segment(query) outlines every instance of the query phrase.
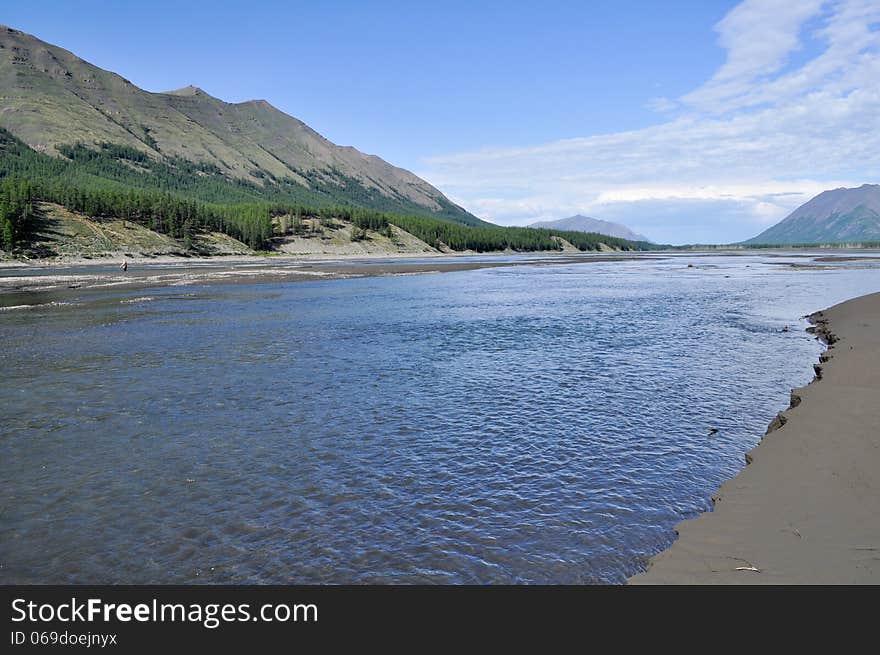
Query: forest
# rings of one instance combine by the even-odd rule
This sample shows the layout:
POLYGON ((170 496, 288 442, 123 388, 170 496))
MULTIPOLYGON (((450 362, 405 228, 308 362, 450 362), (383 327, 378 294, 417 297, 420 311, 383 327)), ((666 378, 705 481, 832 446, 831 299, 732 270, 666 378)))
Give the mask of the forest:
POLYGON ((27 238, 30 231, 33 211, 32 206, 32 186, 25 181, 12 178, 5 178, 0 181, 0 250, 11 251, 18 242, 27 238))
POLYGON ((226 233, 256 250, 268 250, 276 233, 273 217, 292 217, 288 224, 295 225, 304 217, 329 218, 349 221, 357 228, 352 238, 365 238, 368 231, 387 231, 391 223, 435 247, 482 252, 505 250, 523 251, 562 250, 561 237, 582 251, 599 250, 603 244, 623 250, 649 249, 650 245, 594 234, 543 229, 493 226, 483 222, 473 225, 404 212, 390 212, 386 209, 404 207, 399 199, 385 202, 355 180, 336 177, 337 184, 320 182, 317 172, 296 171, 302 177, 312 177, 314 188, 307 188, 291 179, 265 181, 264 185, 226 178, 216 167, 177 158, 155 161, 142 151, 126 146, 102 142, 91 148, 79 143, 58 148, 63 158, 36 152, 0 127, 0 244, 5 252, 27 242, 32 221, 34 201, 48 201, 93 218, 114 218, 135 222, 182 241, 187 250, 192 247, 194 234, 204 230, 226 233), (340 184, 351 198, 353 190, 361 190, 363 207, 339 202, 340 184))

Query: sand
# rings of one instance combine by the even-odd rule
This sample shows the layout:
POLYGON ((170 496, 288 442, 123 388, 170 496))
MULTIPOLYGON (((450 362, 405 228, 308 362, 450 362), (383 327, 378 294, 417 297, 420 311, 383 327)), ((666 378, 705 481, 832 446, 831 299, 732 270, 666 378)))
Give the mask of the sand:
POLYGON ((817 366, 817 377, 810 385, 792 391, 792 407, 771 423, 770 432, 745 458, 751 463, 737 476, 722 485, 714 497, 714 510, 677 525, 678 540, 668 549, 654 557, 647 572, 632 577, 630 584, 880 584, 880 292, 851 300, 812 315, 816 333, 831 345, 817 366))

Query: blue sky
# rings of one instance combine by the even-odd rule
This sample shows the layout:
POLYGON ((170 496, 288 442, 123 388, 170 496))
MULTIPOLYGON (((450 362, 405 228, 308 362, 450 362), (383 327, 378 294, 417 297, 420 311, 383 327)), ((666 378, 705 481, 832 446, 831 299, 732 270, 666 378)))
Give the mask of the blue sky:
POLYGON ((582 213, 621 222, 661 242, 721 242, 751 237, 823 188, 879 181, 880 155, 877 147, 880 7, 876 0, 702 2, 437 3, 393 2, 123 2, 5 0, 0 21, 65 48, 154 92, 194 84, 229 102, 261 97, 304 121, 335 142, 356 147, 416 172, 479 216, 507 225, 582 213))

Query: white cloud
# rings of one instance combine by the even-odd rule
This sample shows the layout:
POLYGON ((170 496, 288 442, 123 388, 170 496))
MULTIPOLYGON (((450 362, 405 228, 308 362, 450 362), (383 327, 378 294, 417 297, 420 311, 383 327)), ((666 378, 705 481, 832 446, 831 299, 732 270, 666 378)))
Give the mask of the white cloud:
POLYGON ((818 13, 823 4, 822 0, 746 0, 731 11, 714 28, 719 34, 719 44, 727 50, 727 59, 710 81, 699 89, 683 98, 685 102, 700 104, 740 95, 748 92, 756 81, 779 71, 785 64, 788 56, 800 46, 799 32, 806 21, 818 13))
POLYGON ((677 100, 653 99, 654 106, 665 113, 678 106, 677 116, 661 124, 640 130, 562 140, 528 148, 488 149, 429 158, 422 174, 476 214, 500 223, 519 224, 581 212, 624 222, 658 240, 682 242, 717 228, 716 241, 743 239, 756 233, 823 189, 877 180, 880 172, 880 4, 876 0, 814 1, 746 0, 716 25, 720 45, 728 51, 725 63, 705 84, 677 100), (663 224, 641 213, 650 207, 653 216, 675 217, 675 207, 691 219, 663 224), (795 66, 791 58, 810 39, 811 55, 795 66), (702 218, 693 213, 696 206, 706 213, 702 218))
POLYGON ((647 107, 658 112, 668 112, 679 107, 678 103, 666 97, 653 97, 646 104, 647 107))

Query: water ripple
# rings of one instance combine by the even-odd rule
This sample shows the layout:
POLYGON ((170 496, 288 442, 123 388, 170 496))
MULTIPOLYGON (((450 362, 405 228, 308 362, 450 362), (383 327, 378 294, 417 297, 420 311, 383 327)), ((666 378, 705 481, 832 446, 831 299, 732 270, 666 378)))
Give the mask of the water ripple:
POLYGON ((879 287, 876 267, 822 272, 763 265, 760 258, 707 258, 689 270, 679 260, 483 270, 449 274, 191 289, 185 296, 172 289, 86 293, 70 306, 45 298, 31 310, 0 314, 3 419, 0 423, 0 582, 115 583, 336 583, 570 583, 621 582, 673 539, 672 525, 709 508, 709 495, 737 470, 775 412, 787 405, 789 388, 809 381, 820 346, 802 331, 802 314, 879 287))

